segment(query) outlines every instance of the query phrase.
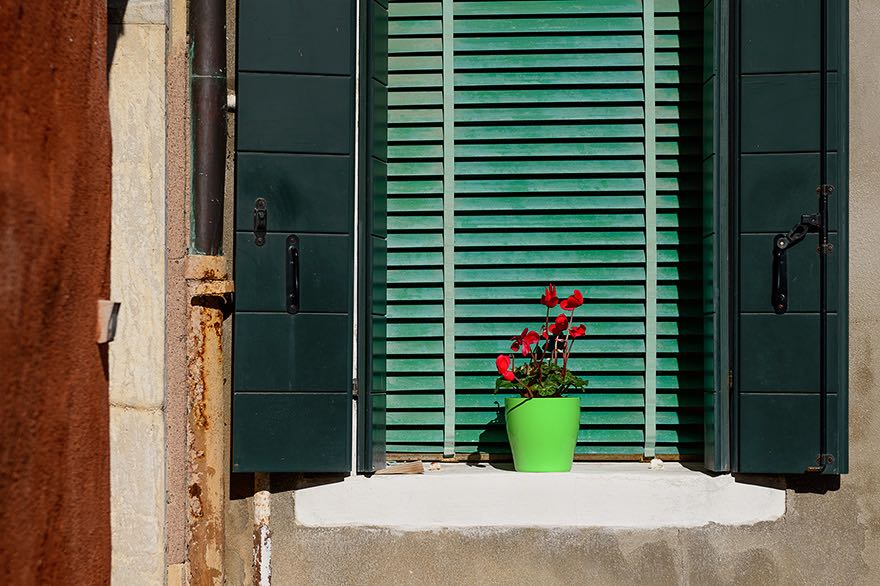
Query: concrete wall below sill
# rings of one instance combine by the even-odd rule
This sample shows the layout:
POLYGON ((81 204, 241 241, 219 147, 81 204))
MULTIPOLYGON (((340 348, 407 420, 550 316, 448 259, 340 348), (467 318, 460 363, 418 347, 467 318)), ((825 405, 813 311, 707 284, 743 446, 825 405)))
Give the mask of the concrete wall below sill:
POLYGON ((785 490, 738 482, 730 475, 715 476, 674 463, 666 463, 662 469, 653 470, 645 463, 576 463, 570 473, 519 473, 486 465, 447 464, 421 475, 356 476, 336 483, 296 490, 295 519, 299 525, 312 527, 367 526, 412 530, 488 527, 607 528, 650 529, 668 527, 697 527, 713 523, 728 525, 746 525, 778 519, 785 514, 785 490))

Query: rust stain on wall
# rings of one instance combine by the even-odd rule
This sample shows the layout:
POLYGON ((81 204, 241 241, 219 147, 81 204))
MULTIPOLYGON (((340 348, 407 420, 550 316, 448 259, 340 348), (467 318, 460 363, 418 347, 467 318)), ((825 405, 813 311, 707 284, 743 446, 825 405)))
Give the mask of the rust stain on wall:
POLYGON ((3 398, 0 402, 0 552, 0 584, 98 584, 110 582, 109 460, 109 417, 106 348, 95 344, 96 300, 108 297, 111 175, 110 137, 106 61, 106 2, 96 0, 43 2, 8 0, 0 3, 0 193, 0 360, 3 375, 3 398))

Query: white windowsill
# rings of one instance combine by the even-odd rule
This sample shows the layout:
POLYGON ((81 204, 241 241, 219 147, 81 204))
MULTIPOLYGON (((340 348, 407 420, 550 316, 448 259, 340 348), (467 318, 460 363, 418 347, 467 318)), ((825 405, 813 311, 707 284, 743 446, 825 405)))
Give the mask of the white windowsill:
POLYGON ((344 526, 386 527, 402 530, 432 530, 452 528, 511 527, 652 529, 666 527, 696 527, 714 523, 729 525, 745 525, 778 519, 785 514, 785 490, 735 482, 730 475, 714 476, 667 461, 662 469, 653 470, 643 463, 576 463, 570 473, 518 473, 489 466, 474 467, 463 464, 444 464, 438 471, 427 471, 422 475, 395 475, 353 476, 341 482, 297 490, 295 498, 295 518, 300 525, 319 527, 344 526))

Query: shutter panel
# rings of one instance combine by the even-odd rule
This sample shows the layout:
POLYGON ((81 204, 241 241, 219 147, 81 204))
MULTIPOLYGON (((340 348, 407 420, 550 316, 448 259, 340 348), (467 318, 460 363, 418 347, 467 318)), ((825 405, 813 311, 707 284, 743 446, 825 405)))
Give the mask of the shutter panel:
POLYGON ((350 0, 243 0, 239 2, 238 23, 235 258, 236 302, 234 320, 232 471, 277 471, 342 472, 351 470, 351 411, 353 251, 353 211, 354 5, 350 0), (254 230, 254 208, 259 197, 265 202, 267 232, 264 245, 258 245, 254 230), (289 312, 289 295, 298 272, 298 312, 289 312))
POLYGON ((822 427, 828 432, 825 452, 833 457, 822 472, 832 474, 847 472, 847 73, 847 3, 841 0, 827 1, 825 27, 827 38, 826 59, 822 60, 822 0, 804 0, 783 3, 752 0, 744 1, 737 15, 736 66, 737 163, 734 196, 735 234, 734 251, 739 263, 735 275, 735 324, 734 471, 764 473, 801 473, 817 465, 822 427), (788 251, 788 312, 777 316, 770 305, 773 235, 786 233, 806 214, 817 213, 817 186, 824 181, 835 186, 830 198, 828 223, 833 251, 828 257, 827 297, 828 319, 827 336, 821 337, 818 235, 809 234, 801 245, 788 251), (827 349, 825 364, 827 391, 824 413, 820 408, 821 388, 820 345, 824 343, 827 349), (822 176, 822 153, 826 151, 826 178, 822 176), (827 133, 822 130, 822 109, 827 116, 827 133), (827 64, 827 75, 822 75, 823 61, 827 64))
POLYGON ((730 8, 727 0, 711 0, 704 6, 703 65, 703 228, 702 234, 704 319, 703 332, 704 388, 704 463, 707 469, 718 472, 730 470, 730 395, 729 374, 730 370, 729 247, 729 201, 728 197, 729 173, 729 104, 730 8))
POLYGON ((365 17, 361 30, 361 54, 366 62, 361 64, 361 95, 366 97, 361 103, 362 134, 359 138, 361 152, 360 179, 359 234, 360 238, 359 323, 362 330, 359 334, 358 472, 371 472, 384 467, 386 462, 386 349, 387 327, 386 319, 387 229, 387 146, 388 14, 386 1, 366 0, 361 9, 365 17))
POLYGON ((589 324, 588 337, 575 345, 574 368, 590 379, 591 389, 583 395, 582 425, 577 451, 584 458, 638 458, 655 453, 668 457, 699 457, 702 452, 702 323, 700 230, 702 6, 662 0, 646 15, 653 3, 636 0, 578 1, 390 2, 389 153, 388 452, 450 454, 507 453, 501 395, 494 395, 494 356, 506 350, 505 338, 540 320, 537 297, 550 280, 564 290, 586 287, 588 302, 577 314, 589 324), (451 264, 454 289, 454 353, 445 344, 444 276, 448 278, 451 264), (655 28, 650 73, 645 62, 644 22, 655 28), (444 233, 444 208, 454 205, 454 249, 444 233), (447 369, 454 358, 454 403, 450 410, 447 369), (454 56, 454 77, 444 70, 444 49, 454 56), (454 34, 444 27, 445 9, 454 11, 454 34), (443 125, 454 114, 454 143, 443 125), (454 183, 450 184, 450 151, 454 152, 454 183), (454 442, 448 437, 449 419, 454 418, 454 442), (656 253, 648 243, 649 232, 656 241, 656 253), (645 435, 656 427, 655 442, 645 435), (645 214, 657 214, 649 227, 645 214), (645 273, 656 270, 656 282, 645 273))

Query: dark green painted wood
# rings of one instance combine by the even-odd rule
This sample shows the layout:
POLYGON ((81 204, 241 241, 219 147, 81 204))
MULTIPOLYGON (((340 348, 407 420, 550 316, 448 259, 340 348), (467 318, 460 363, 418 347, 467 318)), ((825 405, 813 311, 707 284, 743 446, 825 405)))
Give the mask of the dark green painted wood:
MULTIPOLYGON (((818 151, 819 129, 819 119, 817 115, 817 106, 819 102, 819 73, 781 73, 741 77, 740 98, 743 112, 749 112, 749 117, 741 119, 741 149, 743 153, 754 153, 818 151)), ((839 120, 839 110, 836 92, 832 90, 829 94, 829 119, 839 120)), ((838 141, 836 125, 829 126, 828 145, 829 150, 836 150, 838 141)), ((836 84, 836 74, 830 74, 829 84, 836 84)))
POLYGON ((369 102, 370 112, 369 116, 370 156, 383 161, 387 161, 388 129, 387 119, 388 107, 388 90, 387 86, 375 78, 371 78, 369 82, 369 102))
MULTIPOLYGON (((772 272, 772 258, 767 252, 767 234, 742 234, 740 240, 740 248, 743 259, 748 259, 748 270, 742 272, 740 287, 740 307, 743 312, 766 312, 771 294, 771 280, 765 277, 772 272)), ((818 241, 818 235, 808 235, 803 243, 788 252, 789 289, 789 312, 817 312, 819 308, 818 296, 819 292, 819 264, 816 252, 818 241)), ((833 279, 829 284, 827 291, 829 307, 839 307, 838 290, 838 283, 833 279)), ((839 270, 838 263, 841 259, 838 255, 831 255, 828 259, 828 272, 835 275, 839 270)), ((837 234, 831 234, 828 239, 836 248, 839 243, 837 234)))
POLYGON ((238 312, 236 316, 235 333, 234 387, 237 392, 268 391, 345 393, 349 391, 351 380, 351 337, 347 335, 350 323, 348 314, 316 314, 256 313, 238 312))
POLYGON ((730 24, 730 6, 728 0, 711 0, 703 7, 703 50, 702 135, 703 141, 702 192, 702 292, 703 296, 702 353, 704 420, 704 465, 711 471, 727 471, 730 467, 730 401, 728 380, 729 362, 729 234, 728 191, 730 154, 729 150, 730 24))
POLYGON ((307 470, 313 472, 347 472, 350 468, 351 427, 349 422, 350 400, 348 393, 333 394, 291 393, 235 393, 233 398, 232 453, 232 472, 288 472, 298 470, 307 470))
POLYGON ((388 206, 387 163, 374 158, 371 162, 370 170, 371 174, 367 187, 369 195, 368 201, 369 209, 369 214, 371 218, 371 234, 387 239, 387 222, 388 206))
MULTIPOLYGON (((748 422, 749 441, 741 443, 739 472, 750 473, 803 474, 805 463, 814 462, 819 449, 819 423, 818 395, 814 393, 802 394, 744 394, 740 398, 741 420, 748 422)), ((838 396, 831 393, 828 397, 828 418, 833 421, 838 417, 838 396)), ((831 434, 828 448, 831 453, 839 453, 838 434, 831 434)))
POLYGON ((353 136, 352 114, 353 86, 349 76, 330 77, 303 75, 279 75, 255 73, 239 73, 238 80, 237 142, 239 151, 261 151, 307 153, 348 154, 352 152, 353 136))
POLYGON ((236 300, 233 331, 233 422, 232 455, 234 471, 297 472, 345 472, 351 469, 351 406, 354 198, 353 154, 354 126, 355 6, 352 0, 309 1, 305 0, 241 0, 238 11, 235 228, 236 232, 235 262, 236 300), (287 236, 299 237, 300 313, 287 313, 287 236), (264 198, 267 209, 267 235, 265 244, 257 247, 253 232, 255 199, 264 198))
POLYGON ((388 98, 388 16, 387 3, 370 0, 361 0, 361 13, 367 15, 360 42, 362 61, 358 66, 368 74, 362 77, 359 92, 367 98, 361 101, 360 119, 363 123, 358 147, 362 161, 359 178, 360 207, 358 211, 359 231, 359 257, 360 269, 358 287, 358 381, 359 391, 357 408, 358 428, 357 470, 361 472, 372 472, 386 465, 387 318, 387 226, 388 194, 387 175, 388 139, 387 120, 388 98))
POLYGON ((367 2, 369 12, 370 24, 367 41, 368 51, 368 65, 369 77, 387 86, 388 82, 388 11, 385 5, 375 2, 367 2))
MULTIPOLYGON (((769 304, 773 234, 787 232, 803 215, 817 212, 816 186, 819 182, 820 94, 819 0, 800 0, 787 3, 747 0, 736 14, 735 105, 738 156, 734 176, 734 292, 736 300, 734 330, 733 470, 740 472, 800 474, 815 464, 819 451, 819 340, 817 238, 812 235, 788 253, 789 314, 776 316, 769 304)), ((832 251, 828 261, 827 407, 828 451, 835 459, 823 472, 836 475, 847 471, 847 219, 847 60, 847 3, 829 0, 829 61, 827 117, 828 181, 836 187, 829 204, 832 251)))
MULTIPOLYGON (((819 326, 817 314, 791 314, 780 316, 769 314, 749 314, 740 316, 740 331, 742 339, 751 341, 740 346, 739 353, 740 371, 738 388, 741 393, 817 393, 819 372, 819 326)), ((836 372, 838 366, 836 362, 837 338, 835 331, 837 318, 832 314, 829 318, 829 351, 831 372, 836 372)), ((829 393, 839 392, 839 385, 836 379, 829 380, 829 393)), ((742 433, 747 433, 750 428, 745 420, 742 433)), ((749 442, 750 438, 742 437, 743 442, 749 442)))
MULTIPOLYGON (((741 196, 743 202, 740 223, 743 232, 768 232, 779 231, 782 226, 793 223, 793 219, 816 205, 815 188, 819 181, 818 154, 782 153, 769 155, 743 155, 740 160, 741 196), (774 205, 766 205, 768 200, 774 201, 774 205)), ((839 183, 836 154, 829 154, 829 182, 835 185, 839 183)), ((830 206, 830 230, 837 230, 838 214, 837 206, 830 206)))
POLYGON ((371 314, 384 316, 387 312, 387 268, 388 264, 387 239, 376 236, 370 236, 369 243, 369 260, 368 264, 371 276, 370 283, 372 290, 369 300, 371 314))
POLYGON ((238 4, 238 71, 259 72, 274 72, 345 75, 351 73, 353 54, 352 12, 355 6, 353 0, 240 0, 238 4))
POLYGON ((299 233, 304 232, 350 233, 353 222, 353 200, 351 193, 353 182, 353 162, 351 156, 273 154, 257 153, 238 153, 237 160, 235 230, 252 232, 254 201, 261 197, 267 201, 267 229, 271 232, 299 233))
POLYGON ((769 2, 765 0, 743 0, 741 9, 742 29, 741 73, 775 73, 783 71, 818 71, 820 56, 815 46, 820 33, 819 14, 819 0, 789 0, 785 2, 769 2), (766 50, 770 46, 774 47, 773 51, 766 50))
MULTIPOLYGON (((352 244, 349 235, 331 235, 299 234, 299 257, 300 311, 310 313, 346 313, 350 302, 352 244)), ((287 307, 287 234, 267 234, 265 246, 255 246, 253 233, 240 233, 236 235, 237 268, 236 310, 241 311, 264 311, 285 312, 287 307)))

